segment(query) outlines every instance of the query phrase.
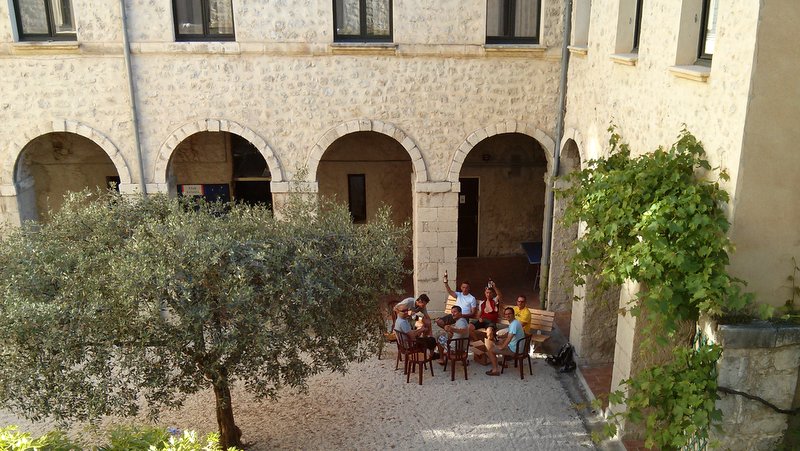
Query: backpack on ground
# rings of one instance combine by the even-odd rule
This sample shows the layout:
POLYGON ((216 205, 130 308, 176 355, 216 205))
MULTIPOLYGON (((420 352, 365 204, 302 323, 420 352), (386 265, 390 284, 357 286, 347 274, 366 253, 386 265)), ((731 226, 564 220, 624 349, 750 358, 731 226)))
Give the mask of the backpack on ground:
POLYGON ((551 355, 546 358, 546 362, 554 366, 561 367, 559 371, 562 372, 570 372, 575 370, 576 366, 574 359, 574 347, 569 343, 563 344, 555 355, 551 355))

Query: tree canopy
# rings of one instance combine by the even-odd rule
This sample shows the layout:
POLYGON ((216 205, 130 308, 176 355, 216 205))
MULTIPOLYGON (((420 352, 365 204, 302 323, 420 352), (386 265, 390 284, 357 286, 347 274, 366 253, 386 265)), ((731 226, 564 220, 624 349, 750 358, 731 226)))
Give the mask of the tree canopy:
POLYGON ((378 298, 398 288, 403 274, 403 254, 407 246, 407 229, 393 225, 385 212, 366 225, 354 225, 345 208, 302 201, 291 202, 279 219, 262 207, 210 204, 160 196, 130 199, 111 193, 85 193, 71 196, 46 224, 31 224, 6 232, 0 244, 0 388, 0 403, 35 421, 45 416, 61 420, 86 420, 105 415, 136 415, 145 399, 148 413, 155 416, 165 407, 179 406, 189 394, 211 387, 215 390, 222 447, 241 446, 241 432, 234 422, 229 388, 235 382, 262 398, 275 398, 283 387, 305 388, 306 378, 323 371, 345 371, 349 362, 365 358, 377 349, 382 330, 378 298))

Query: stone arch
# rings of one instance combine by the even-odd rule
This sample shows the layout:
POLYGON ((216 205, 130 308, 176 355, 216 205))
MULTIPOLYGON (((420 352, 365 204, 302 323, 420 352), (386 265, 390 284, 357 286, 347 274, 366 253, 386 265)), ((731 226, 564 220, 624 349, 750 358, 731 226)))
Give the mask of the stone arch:
POLYGON ((581 166, 582 168, 586 161, 587 161, 587 157, 583 138, 581 134, 577 129, 573 128, 567 128, 565 132, 560 144, 560 149, 562 153, 563 153, 570 140, 574 142, 578 150, 578 154, 581 166))
POLYGON ((15 141, 11 146, 13 151, 9 153, 9 161, 4 164, 0 180, 5 180, 2 191, 3 195, 16 195, 16 185, 27 181, 17 179, 20 157, 25 146, 35 139, 46 134, 59 132, 72 133, 89 139, 101 148, 113 163, 120 178, 120 184, 131 184, 131 171, 123 156, 115 144, 104 134, 90 126, 78 121, 60 119, 49 122, 42 123, 25 131, 19 135, 19 141, 15 141))
POLYGON ((505 133, 518 133, 529 136, 539 142, 543 149, 547 160, 548 172, 546 173, 551 174, 555 144, 554 140, 542 131, 530 124, 519 122, 514 120, 510 120, 491 126, 477 130, 470 134, 457 150, 454 156, 449 169, 447 177, 447 181, 457 185, 462 166, 467 156, 474 147, 480 142, 489 137, 505 133))
POLYGON ((169 162, 174 151, 181 142, 193 134, 206 131, 211 132, 227 132, 241 136, 255 146, 266 162, 269 169, 273 184, 284 182, 283 174, 280 162, 267 142, 251 129, 236 122, 224 119, 201 119, 184 125, 173 131, 161 146, 153 167, 153 180, 156 185, 165 187, 167 183, 167 175, 169 162))
POLYGON ((348 121, 330 129, 316 142, 310 152, 307 165, 308 172, 307 181, 313 184, 316 180, 318 167, 323 155, 333 142, 346 135, 357 132, 370 131, 382 134, 396 140, 405 149, 409 156, 414 170, 416 183, 423 183, 428 181, 427 169, 419 148, 413 140, 402 130, 393 124, 375 120, 361 119, 348 121))

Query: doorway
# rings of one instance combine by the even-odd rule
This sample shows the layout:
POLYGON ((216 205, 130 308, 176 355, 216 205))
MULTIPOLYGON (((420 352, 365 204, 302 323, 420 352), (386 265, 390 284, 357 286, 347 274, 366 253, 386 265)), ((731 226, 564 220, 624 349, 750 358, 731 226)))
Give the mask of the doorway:
POLYGON ((479 208, 479 178, 459 178, 461 189, 459 194, 458 215, 458 230, 457 253, 457 257, 478 257, 479 208))

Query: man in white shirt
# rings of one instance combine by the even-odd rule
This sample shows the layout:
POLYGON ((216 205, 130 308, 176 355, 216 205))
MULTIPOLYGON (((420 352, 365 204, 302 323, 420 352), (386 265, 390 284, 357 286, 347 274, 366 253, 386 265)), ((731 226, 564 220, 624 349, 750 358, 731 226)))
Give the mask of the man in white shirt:
MULTIPOLYGON (((456 304, 461 308, 463 317, 467 319, 477 318, 478 313, 478 306, 476 298, 470 293, 470 283, 463 280, 460 286, 461 291, 457 293, 452 290, 449 286, 449 282, 445 281, 444 282, 448 294, 457 299, 456 304)), ((450 313, 436 320, 436 324, 443 329, 445 325, 455 324, 455 319, 450 313)))

